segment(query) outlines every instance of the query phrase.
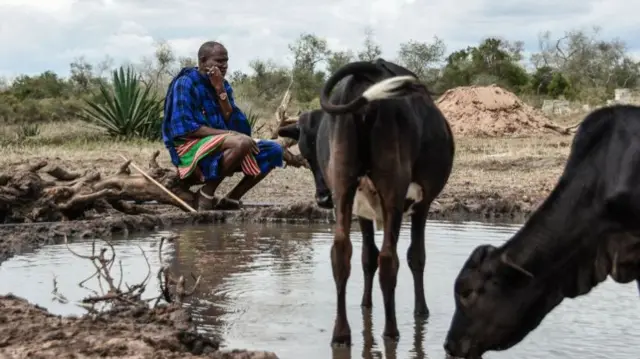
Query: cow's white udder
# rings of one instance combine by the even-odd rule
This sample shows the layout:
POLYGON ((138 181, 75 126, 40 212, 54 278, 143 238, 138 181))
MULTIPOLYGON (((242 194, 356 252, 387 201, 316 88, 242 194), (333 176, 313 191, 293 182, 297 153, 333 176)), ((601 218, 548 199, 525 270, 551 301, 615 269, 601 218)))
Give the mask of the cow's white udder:
MULTIPOLYGON (((384 225, 381 202, 380 203, 380 198, 372 181, 366 176, 362 177, 358 186, 354 200, 353 211, 352 209, 354 215, 374 221, 375 229, 382 229, 384 225)), ((404 215, 412 214, 413 210, 413 204, 423 201, 423 190, 419 184, 412 182, 409 186, 407 191, 406 198, 414 201, 412 205, 404 212, 404 215)))

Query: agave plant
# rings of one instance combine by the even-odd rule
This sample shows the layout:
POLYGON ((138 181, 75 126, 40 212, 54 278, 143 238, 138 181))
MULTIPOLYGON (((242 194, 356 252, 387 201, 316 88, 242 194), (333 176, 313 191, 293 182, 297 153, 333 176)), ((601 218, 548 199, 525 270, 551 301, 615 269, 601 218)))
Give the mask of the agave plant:
POLYGON ((255 130, 255 125, 256 125, 259 118, 259 115, 256 113, 250 108, 246 113, 246 117, 250 126, 253 129, 251 130, 255 130))
POLYGON ((246 113, 246 115, 249 125, 252 129, 252 133, 257 133, 262 130, 262 129, 265 125, 265 123, 263 122, 259 124, 260 114, 256 112, 254 112, 250 107, 249 109, 246 113))
POLYGON ((81 114, 81 118, 106 130, 111 136, 128 138, 139 137, 151 139, 159 139, 161 132, 163 101, 148 87, 143 85, 135 71, 129 67, 125 70, 122 66, 113 72, 112 90, 104 82, 99 85, 100 93, 98 101, 85 100, 86 105, 81 114))

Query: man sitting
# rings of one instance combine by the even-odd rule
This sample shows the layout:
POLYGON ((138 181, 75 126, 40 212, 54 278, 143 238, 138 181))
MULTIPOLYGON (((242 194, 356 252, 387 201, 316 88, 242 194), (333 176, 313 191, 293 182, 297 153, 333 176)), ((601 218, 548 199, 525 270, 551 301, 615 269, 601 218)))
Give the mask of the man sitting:
POLYGON ((283 149, 277 142, 266 140, 254 140, 251 136, 251 127, 244 113, 236 106, 231 86, 224 78, 228 68, 228 53, 224 46, 217 42, 210 41, 202 44, 198 52, 198 66, 183 68, 170 84, 165 99, 163 129, 163 140, 170 154, 172 162, 178 169, 179 177, 192 183, 195 179, 205 183, 198 193, 198 210, 225 209, 239 209, 241 205, 240 198, 263 179, 274 167, 283 167, 283 149), (215 191, 224 178, 240 171, 245 175, 235 188, 224 199, 214 195, 215 191))

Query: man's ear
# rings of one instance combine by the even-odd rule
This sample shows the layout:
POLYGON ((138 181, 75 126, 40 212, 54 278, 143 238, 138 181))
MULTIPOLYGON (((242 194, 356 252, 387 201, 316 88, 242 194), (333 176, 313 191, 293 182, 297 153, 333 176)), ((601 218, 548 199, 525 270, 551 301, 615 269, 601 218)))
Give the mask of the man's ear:
POLYGON ((278 135, 282 137, 289 138, 297 141, 299 140, 300 132, 301 132, 297 122, 296 123, 281 127, 278 131, 278 135))

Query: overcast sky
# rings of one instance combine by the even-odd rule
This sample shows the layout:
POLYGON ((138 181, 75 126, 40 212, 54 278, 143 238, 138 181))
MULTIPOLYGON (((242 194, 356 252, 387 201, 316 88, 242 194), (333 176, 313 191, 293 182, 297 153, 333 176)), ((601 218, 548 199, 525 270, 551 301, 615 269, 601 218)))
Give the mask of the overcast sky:
POLYGON ((66 76, 70 61, 83 54, 90 62, 98 62, 108 54, 118 64, 124 61, 138 62, 142 56, 152 54, 154 41, 166 39, 179 55, 194 57, 200 44, 207 40, 219 40, 230 50, 230 70, 246 70, 249 61, 255 57, 270 58, 286 64, 288 52, 287 46, 304 30, 327 38, 334 49, 360 49, 364 28, 368 25, 373 27, 377 41, 383 46, 383 56, 394 60, 400 43, 411 39, 426 41, 437 35, 447 43, 447 52, 476 43, 483 37, 497 35, 512 40, 523 40, 527 51, 537 51, 537 34, 547 29, 560 36, 565 30, 600 25, 606 38, 622 38, 634 53, 640 55, 640 26, 636 18, 640 8, 640 1, 621 0, 315 0, 30 0, 0 0, 0 76, 13 76, 20 73, 35 74, 49 69, 66 76))

